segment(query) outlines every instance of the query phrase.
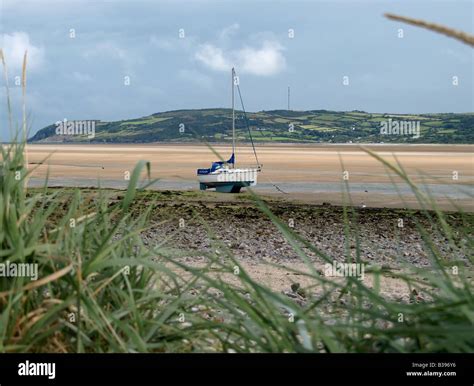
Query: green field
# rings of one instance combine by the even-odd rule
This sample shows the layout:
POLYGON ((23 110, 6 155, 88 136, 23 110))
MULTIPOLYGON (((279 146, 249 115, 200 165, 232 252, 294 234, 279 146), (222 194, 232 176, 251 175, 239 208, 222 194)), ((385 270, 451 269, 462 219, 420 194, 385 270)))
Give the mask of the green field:
MULTIPOLYGON (((438 143, 442 144, 453 143, 474 144, 474 113, 452 114, 453 113, 413 115, 370 113, 360 111, 340 112, 322 110, 304 111, 272 110, 245 114, 241 111, 236 111, 236 125, 237 135, 240 141, 249 141, 250 137, 247 124, 253 137, 260 142, 355 143, 438 143), (412 135, 380 135, 381 122, 396 121, 419 121, 422 135, 417 139, 412 135)), ((56 137, 54 124, 40 130, 29 140, 44 142, 52 141, 106 143, 185 142, 222 142, 231 141, 231 109, 202 109, 200 110, 181 110, 159 113, 144 117, 114 122, 98 122, 94 139, 90 140, 84 136, 70 136, 56 137), (184 124, 184 130, 179 131, 184 124)))

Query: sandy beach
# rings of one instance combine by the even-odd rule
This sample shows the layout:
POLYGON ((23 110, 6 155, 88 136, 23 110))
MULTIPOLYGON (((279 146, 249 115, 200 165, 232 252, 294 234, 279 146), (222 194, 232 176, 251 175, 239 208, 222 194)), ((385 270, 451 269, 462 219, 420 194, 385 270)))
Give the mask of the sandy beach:
MULTIPOLYGON (((30 163, 37 163, 50 156, 46 164, 51 166, 51 178, 86 178, 121 179, 124 171, 129 170, 142 158, 151 162, 153 178, 195 180, 195 170, 200 167, 206 167, 217 158, 208 147, 193 145, 131 145, 28 145, 30 163)), ((287 146, 267 146, 258 147, 258 157, 263 166, 262 179, 267 178, 275 182, 336 182, 341 180, 342 170, 348 170, 350 181, 361 182, 387 182, 391 179, 382 165, 356 145, 314 146, 295 145, 287 146)), ((419 145, 381 146, 366 146, 389 161, 394 162, 396 157, 409 175, 416 181, 427 177, 439 183, 452 183, 452 173, 456 170, 462 183, 474 183, 474 145, 419 145)), ((250 166, 255 164, 251 147, 239 147, 237 155, 237 166, 250 166)), ((215 146, 215 151, 226 158, 231 150, 229 146, 215 146)), ((44 174, 47 168, 43 166, 37 171, 44 174)))

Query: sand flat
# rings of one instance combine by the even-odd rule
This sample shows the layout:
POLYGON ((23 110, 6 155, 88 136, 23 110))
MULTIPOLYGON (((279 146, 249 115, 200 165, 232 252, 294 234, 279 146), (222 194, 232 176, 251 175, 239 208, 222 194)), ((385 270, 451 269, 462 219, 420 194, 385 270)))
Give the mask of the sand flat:
MULTIPOLYGON (((208 166, 217 158, 206 145, 139 144, 115 145, 32 144, 28 145, 29 163, 36 164, 49 156, 45 164, 38 167, 34 173, 34 177, 44 177, 49 166, 50 179, 87 179, 122 180, 125 171, 130 171, 140 159, 151 161, 153 177, 174 180, 195 181, 195 172, 197 168, 208 166)), ((362 183, 391 182, 391 177, 397 180, 396 176, 391 175, 380 162, 371 157, 356 145, 266 145, 257 147, 259 159, 263 166, 263 170, 259 177, 260 181, 275 182, 315 183, 322 182, 341 182, 343 169, 349 171, 349 181, 362 183)), ((470 184, 474 183, 474 145, 367 145, 390 162, 399 161, 409 175, 416 181, 430 180, 439 184, 451 184, 455 183, 470 184), (458 180, 453 180, 453 172, 458 172, 458 180)), ((242 167, 255 165, 252 149, 246 145, 238 148, 237 159, 238 165, 242 167)), ((215 150, 225 158, 230 154, 230 146, 216 145, 215 150)))

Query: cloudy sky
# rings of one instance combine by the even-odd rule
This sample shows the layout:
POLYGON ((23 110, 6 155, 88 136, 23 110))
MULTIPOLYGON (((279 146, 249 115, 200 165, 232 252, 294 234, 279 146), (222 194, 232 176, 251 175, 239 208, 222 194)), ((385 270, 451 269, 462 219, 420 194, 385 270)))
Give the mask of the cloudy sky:
MULTIPOLYGON (((384 19, 383 12, 390 12, 440 23, 473 33, 473 1, 349 1, 297 1, 256 1, 64 0, 0 0, 0 45, 4 50, 8 68, 10 91, 14 106, 19 107, 21 91, 15 82, 20 74, 23 52, 28 49, 28 85, 27 106, 32 132, 61 119, 88 119, 115 120, 139 117, 162 111, 193 108, 228 107, 230 96, 230 67, 236 66, 247 110, 254 111, 286 108, 287 87, 291 85, 292 109, 362 110, 372 112, 412 113, 474 111, 473 49, 447 37, 384 19)), ((5 92, 3 86, 0 98, 0 121, 3 129, 6 121, 5 92)))

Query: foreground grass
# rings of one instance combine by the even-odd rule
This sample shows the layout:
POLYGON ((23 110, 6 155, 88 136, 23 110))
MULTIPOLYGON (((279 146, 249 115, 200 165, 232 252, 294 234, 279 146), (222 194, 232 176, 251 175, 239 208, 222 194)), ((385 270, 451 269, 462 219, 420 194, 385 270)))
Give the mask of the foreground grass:
MULTIPOLYGON (((334 259, 311 245, 277 217, 257 195, 249 194, 257 208, 270 218, 308 268, 302 274, 313 284, 296 290, 308 300, 302 304, 253 280, 223 243, 207 228, 216 252, 200 252, 207 260, 200 268, 187 265, 181 257, 195 255, 196 251, 169 248, 163 243, 154 247, 146 246, 139 235, 149 227, 152 208, 163 196, 138 187, 140 174, 148 168, 146 161, 139 163, 132 174, 127 192, 113 196, 105 190, 85 193, 78 189, 36 189, 27 193, 25 184, 28 174, 25 168, 24 148, 21 143, 2 147, 0 199, 0 262, 38 264, 39 280, 33 281, 26 277, 0 277, 0 352, 355 352, 473 352, 474 303, 472 277, 472 223, 469 216, 460 228, 453 229, 433 200, 411 185, 432 228, 430 232, 442 233, 452 251, 451 259, 442 255, 430 238, 430 233, 418 225, 430 263, 430 270, 409 266, 396 272, 386 267, 369 266, 365 273, 373 275, 375 285, 371 289, 354 276, 332 281, 316 269, 305 251, 309 250, 330 264, 334 259), (403 281, 413 295, 410 302, 404 303, 381 296, 380 283, 383 275, 403 281), (230 274, 234 280, 225 280, 230 274)), ((346 224, 345 239, 355 241, 356 250, 347 249, 347 262, 360 262, 360 239, 356 228, 356 213, 347 206, 343 212, 346 224)), ((386 164, 407 182, 411 182, 400 167, 386 164)))

